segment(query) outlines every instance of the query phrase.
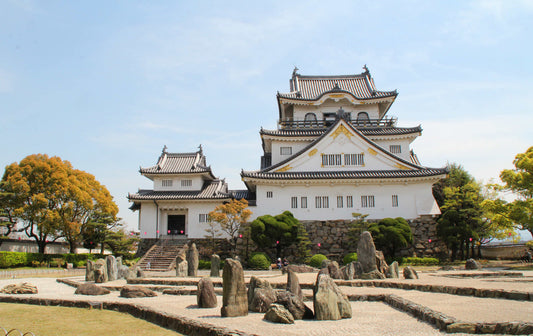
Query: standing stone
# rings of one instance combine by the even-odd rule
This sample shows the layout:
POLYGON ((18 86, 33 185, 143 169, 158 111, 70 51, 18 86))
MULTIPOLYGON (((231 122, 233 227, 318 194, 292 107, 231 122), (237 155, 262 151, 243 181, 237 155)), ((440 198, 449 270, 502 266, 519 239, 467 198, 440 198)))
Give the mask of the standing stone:
POLYGON ((210 276, 213 277, 220 277, 220 258, 217 254, 213 254, 211 257, 211 269, 210 276))
POLYGON ((108 281, 113 281, 118 279, 118 268, 116 260, 114 256, 109 254, 106 258, 107 269, 108 281))
POLYGON ((237 260, 227 258, 223 270, 223 302, 221 310, 221 317, 247 316, 248 312, 248 302, 242 266, 237 260))
POLYGON ((282 305, 278 304, 273 304, 265 314, 264 317, 265 320, 276 323, 293 324, 294 322, 294 318, 290 312, 282 305))
POLYGON ((255 277, 257 276, 252 276, 249 283, 248 296, 248 307, 250 311, 259 312, 266 312, 272 303, 276 302, 276 294, 270 283, 266 280, 255 277))
POLYGON ((276 293, 276 303, 283 305, 286 309, 290 311, 295 320, 304 319, 313 319, 314 317, 312 310, 305 305, 304 301, 294 294, 288 291, 284 290, 278 290, 276 293))
POLYGON ((376 261, 376 251, 374 243, 370 232, 364 231, 361 235, 358 244, 357 250, 358 260, 361 264, 363 273, 373 272, 377 270, 376 261))
POLYGON ((186 277, 188 274, 188 263, 185 259, 185 257, 181 254, 179 254, 176 258, 176 276, 179 277, 186 277))
POLYGON ((210 278, 201 278, 198 283, 197 290, 197 304, 199 308, 215 308, 217 305, 217 298, 215 292, 213 283, 210 278))
POLYGON ((117 268, 121 267, 119 266, 122 265, 123 265, 123 260, 122 256, 117 256, 119 257, 116 257, 117 268))
POLYGON ((471 258, 467 260, 466 259, 465 265, 465 269, 468 270, 477 270, 482 268, 481 264, 480 264, 475 260, 471 258))
POLYGON ((362 267, 360 262, 356 261, 352 261, 345 266, 342 271, 344 280, 351 280, 361 278, 362 273, 362 267))
POLYGON ((399 265, 397 261, 393 261, 389 267, 389 269, 387 275, 388 278, 399 278, 399 265))
POLYGON ((129 271, 129 267, 125 265, 121 264, 118 264, 118 271, 117 278, 120 279, 126 279, 128 276, 129 271))
POLYGON ((350 303, 345 295, 340 290, 330 277, 326 275, 318 275, 313 291, 313 297, 315 312, 315 320, 338 320, 342 318, 351 318, 352 314, 352 311, 350 303))
POLYGON ((382 251, 376 251, 376 254, 375 259, 376 257, 376 262, 377 270, 381 273, 385 275, 388 273, 389 267, 385 259, 384 255, 382 251))
POLYGON ((89 260, 87 260, 86 266, 86 270, 85 281, 94 281, 94 265, 93 261, 89 260))
POLYGON ((199 264, 199 254, 197 249, 195 243, 192 243, 187 252, 188 273, 188 276, 197 276, 197 272, 199 264))
POLYGON ((327 259, 322 262, 322 268, 327 268, 329 274, 331 278, 336 279, 342 279, 342 272, 340 271, 339 264, 335 261, 327 260, 327 259))
POLYGON ((417 279, 419 278, 417 273, 415 269, 414 268, 410 266, 406 266, 403 270, 403 274, 405 279, 417 279))
POLYGON ((107 272, 107 264, 105 260, 103 259, 99 259, 94 263, 93 267, 94 271, 94 279, 95 283, 104 283, 108 281, 107 272))
POLYGON ((295 272, 291 271, 293 270, 288 270, 287 275, 287 285, 286 289, 298 297, 303 300, 303 294, 299 281, 298 277, 295 272))

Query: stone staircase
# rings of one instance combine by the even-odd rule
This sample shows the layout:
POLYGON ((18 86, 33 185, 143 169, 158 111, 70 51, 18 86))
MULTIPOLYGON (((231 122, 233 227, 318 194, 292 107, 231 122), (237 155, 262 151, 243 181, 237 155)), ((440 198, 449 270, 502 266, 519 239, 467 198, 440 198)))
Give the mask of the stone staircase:
POLYGON ((164 272, 172 270, 175 266, 176 258, 180 251, 187 242, 187 240, 181 239, 159 239, 139 261, 136 265, 143 270, 154 272, 164 272))

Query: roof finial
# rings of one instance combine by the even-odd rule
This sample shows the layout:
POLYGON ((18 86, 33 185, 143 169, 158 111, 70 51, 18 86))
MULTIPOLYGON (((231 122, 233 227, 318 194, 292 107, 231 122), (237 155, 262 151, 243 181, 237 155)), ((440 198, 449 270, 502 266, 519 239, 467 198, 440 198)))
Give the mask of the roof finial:
POLYGON ((293 69, 292 77, 296 77, 295 76, 300 74, 296 71, 300 70, 296 67, 298 66, 294 66, 294 71, 293 69))
POLYGON ((369 70, 366 64, 363 66, 364 73, 369 73, 369 70))
POLYGON ((162 150, 162 153, 167 153, 167 147, 165 144, 162 150))
POLYGON ((198 148, 199 148, 199 152, 201 155, 203 151, 201 143, 198 148))

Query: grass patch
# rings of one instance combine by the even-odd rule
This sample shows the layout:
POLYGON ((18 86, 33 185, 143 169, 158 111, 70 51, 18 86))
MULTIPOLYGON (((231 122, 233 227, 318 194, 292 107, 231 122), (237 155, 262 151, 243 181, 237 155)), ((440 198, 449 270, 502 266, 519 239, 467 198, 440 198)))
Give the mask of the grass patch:
POLYGON ((32 331, 37 336, 60 335, 92 336, 97 335, 115 336, 124 335, 147 336, 159 336, 182 335, 140 319, 135 318, 127 314, 113 311, 77 308, 57 307, 50 307, 22 304, 0 303, 0 326, 7 330, 16 329, 24 333, 32 331))

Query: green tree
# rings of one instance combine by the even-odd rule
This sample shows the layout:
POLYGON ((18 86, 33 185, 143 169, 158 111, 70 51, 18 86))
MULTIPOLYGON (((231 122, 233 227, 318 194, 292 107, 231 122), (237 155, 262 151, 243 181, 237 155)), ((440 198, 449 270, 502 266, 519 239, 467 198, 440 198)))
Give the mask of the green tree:
POLYGON ((368 230, 372 235, 375 244, 378 249, 383 251, 387 256, 394 257, 399 248, 409 247, 413 240, 413 236, 409 224, 404 218, 399 217, 397 218, 385 218, 376 223, 371 223, 368 228, 368 230))
POLYGON ((483 226, 483 213, 481 205, 483 199, 480 186, 476 182, 472 176, 466 172, 462 166, 455 164, 448 165, 449 175, 446 179, 442 180, 435 184, 433 189, 435 197, 441 208, 441 215, 437 221, 437 234, 443 241, 451 252, 451 259, 455 260, 459 253, 461 258, 468 258, 469 248, 473 248, 474 244, 479 241, 480 237, 479 233, 483 226))
POLYGON ((512 227, 522 230, 528 230, 533 236, 533 147, 531 147, 524 153, 517 154, 513 162, 515 168, 503 170, 500 174, 500 178, 503 183, 501 186, 493 186, 494 190, 512 192, 517 198, 510 202, 500 198, 488 200, 483 203, 484 208, 491 214, 493 221, 504 227, 512 227))
POLYGON ((299 243, 299 230, 301 239, 305 239, 302 230, 306 230, 293 215, 290 211, 286 211, 281 214, 274 216, 268 215, 260 216, 251 223, 251 237, 258 247, 262 249, 266 252, 268 249, 275 248, 276 250, 276 258, 282 257, 285 249, 293 244, 299 243))
POLYGON ((210 220, 219 224, 222 231, 228 234, 230 238, 232 253, 235 253, 237 238, 242 226, 248 221, 252 214, 252 213, 248 208, 248 201, 244 199, 239 200, 233 199, 232 200, 223 204, 219 205, 212 211, 208 215, 210 220))
POLYGON ((127 233, 121 224, 120 226, 108 231, 107 235, 106 233, 105 243, 110 249, 115 256, 126 256, 131 254, 135 252, 135 246, 140 240, 133 232, 127 233))
POLYGON ((366 221, 366 217, 368 217, 368 214, 352 213, 353 220, 349 225, 347 236, 348 236, 349 246, 354 252, 357 248, 357 245, 359 240, 362 233, 367 230, 369 225, 366 221))
POLYGON ((83 246, 89 249, 93 249, 99 246, 100 248, 100 254, 103 254, 106 246, 106 240, 109 233, 122 226, 121 219, 111 214, 99 212, 94 212, 87 223, 83 228, 82 235, 83 246))
POLYGON ((18 163, 14 163, 6 167, 0 187, 0 193, 10 196, 0 198, 2 210, 10 212, 15 219, 23 224, 23 229, 29 237, 34 239, 38 245, 40 253, 44 253, 46 244, 63 237, 68 241, 72 252, 77 242, 81 240, 82 229, 94 211, 106 212, 114 216, 119 211, 107 189, 98 183, 92 175, 82 171, 74 169, 68 161, 64 161, 57 157, 49 157, 44 154, 34 154, 26 157, 18 163))

